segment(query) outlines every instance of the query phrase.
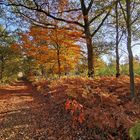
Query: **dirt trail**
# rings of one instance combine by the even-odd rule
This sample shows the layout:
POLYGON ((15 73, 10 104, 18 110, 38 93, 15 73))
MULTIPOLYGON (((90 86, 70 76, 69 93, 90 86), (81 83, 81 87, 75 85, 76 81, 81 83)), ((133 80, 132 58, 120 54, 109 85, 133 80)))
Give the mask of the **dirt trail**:
MULTIPOLYGON (((61 127, 65 122, 60 122, 58 118, 63 116, 59 114, 59 113, 55 111, 54 107, 57 107, 52 105, 51 105, 50 101, 47 101, 43 96, 38 94, 33 90, 32 86, 27 83, 23 82, 19 82, 14 85, 5 87, 4 88, 0 88, 0 140, 56 140, 71 139, 69 136, 68 139, 66 134, 62 134, 65 132, 61 129, 61 127), (65 138, 62 136, 65 135, 65 138)), ((63 129, 65 129, 65 127, 62 128, 63 129)))

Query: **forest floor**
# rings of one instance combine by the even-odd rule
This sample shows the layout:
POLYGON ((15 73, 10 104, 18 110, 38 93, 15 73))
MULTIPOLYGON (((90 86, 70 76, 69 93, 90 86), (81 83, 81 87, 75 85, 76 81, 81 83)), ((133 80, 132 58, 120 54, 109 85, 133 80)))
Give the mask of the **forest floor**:
MULTIPOLYGON (((129 77, 123 77, 119 79, 108 77, 103 77, 95 80, 83 78, 63 78, 59 80, 54 81, 50 83, 50 81, 34 82, 32 87, 31 83, 23 82, 18 82, 14 84, 6 86, 0 86, 0 140, 129 140, 129 128, 133 126, 135 121, 138 121, 140 118, 140 100, 139 95, 136 100, 131 100, 129 96, 129 77)), ((140 77, 136 81, 136 89, 137 95, 140 90, 140 77)))
POLYGON ((0 88, 0 140, 55 140, 59 139, 64 140, 64 138, 61 138, 61 134, 63 137, 63 132, 62 128, 63 122, 60 122, 59 119, 60 115, 57 114, 57 112, 53 111, 53 104, 52 104, 41 95, 37 94, 30 84, 22 82, 19 82, 14 85, 3 87, 0 88))

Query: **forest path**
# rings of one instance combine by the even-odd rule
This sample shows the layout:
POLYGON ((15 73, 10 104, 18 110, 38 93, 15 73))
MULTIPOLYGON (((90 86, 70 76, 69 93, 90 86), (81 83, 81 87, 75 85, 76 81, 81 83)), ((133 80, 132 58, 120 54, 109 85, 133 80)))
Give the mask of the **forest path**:
POLYGON ((41 95, 37 93, 29 83, 23 82, 19 82, 14 85, 4 87, 0 87, 0 140, 55 140, 72 139, 70 138, 65 138, 68 136, 63 137, 63 129, 62 132, 60 126, 64 125, 64 122, 60 122, 59 119, 60 114, 53 108, 55 107, 50 101, 46 99, 41 95))

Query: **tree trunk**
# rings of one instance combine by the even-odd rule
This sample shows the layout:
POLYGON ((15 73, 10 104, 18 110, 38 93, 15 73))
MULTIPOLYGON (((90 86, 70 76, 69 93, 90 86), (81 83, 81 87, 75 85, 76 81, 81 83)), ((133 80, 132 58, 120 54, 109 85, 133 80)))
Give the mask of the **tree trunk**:
POLYGON ((118 78, 120 75, 120 66, 119 59, 120 61, 119 54, 119 35, 118 22, 119 18, 118 20, 118 3, 117 1, 115 10, 116 14, 116 77, 118 78))
POLYGON ((91 38, 90 33, 88 29, 85 30, 86 34, 86 38, 87 50, 88 57, 87 55, 88 59, 88 77, 94 77, 94 72, 93 59, 93 51, 92 40, 92 36, 91 38))
POLYGON ((57 57, 58 69, 58 73, 59 79, 61 76, 61 67, 60 56, 60 52, 59 45, 57 45, 57 57))
POLYGON ((129 68, 130 82, 130 93, 131 97, 134 97, 135 95, 135 91, 134 76, 133 61, 133 55, 131 47, 131 1, 130 0, 126 0, 126 5, 127 19, 126 23, 127 25, 127 47, 129 59, 129 68))
POLYGON ((84 24, 84 29, 86 41, 87 49, 87 53, 88 57, 87 55, 88 59, 87 57, 88 63, 88 77, 94 77, 94 71, 93 56, 93 49, 92 40, 92 36, 90 30, 89 17, 88 12, 89 14, 88 8, 87 10, 85 2, 84 0, 80 0, 82 13, 83 14, 84 24))

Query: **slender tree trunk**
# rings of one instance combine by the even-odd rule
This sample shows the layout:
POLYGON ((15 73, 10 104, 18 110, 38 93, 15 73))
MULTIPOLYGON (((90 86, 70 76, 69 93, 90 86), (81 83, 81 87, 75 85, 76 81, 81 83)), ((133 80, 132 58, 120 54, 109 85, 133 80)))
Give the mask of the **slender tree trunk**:
POLYGON ((131 97, 134 97, 135 95, 135 91, 134 76, 133 61, 133 55, 131 47, 131 0, 126 0, 126 5, 127 19, 126 23, 127 25, 127 47, 129 59, 129 68, 130 82, 130 91, 131 97))
POLYGON ((59 79, 61 76, 61 68, 60 55, 60 50, 58 44, 57 46, 57 57, 58 69, 58 73, 59 79))
POLYGON ((116 77, 118 78, 120 75, 120 66, 119 59, 120 61, 119 54, 119 30, 118 25, 119 27, 118 23, 118 19, 119 21, 118 16, 118 3, 117 1, 115 10, 116 12, 116 77))

